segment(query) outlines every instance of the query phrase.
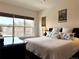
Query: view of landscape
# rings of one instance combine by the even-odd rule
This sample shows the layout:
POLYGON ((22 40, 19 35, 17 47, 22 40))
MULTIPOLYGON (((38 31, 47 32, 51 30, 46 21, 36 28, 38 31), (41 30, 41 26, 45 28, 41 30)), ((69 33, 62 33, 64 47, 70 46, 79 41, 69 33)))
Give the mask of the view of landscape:
POLYGON ((11 44, 13 43, 15 44, 15 43, 19 43, 23 41, 21 39, 19 39, 19 37, 30 37, 30 36, 34 36, 34 20, 29 20, 30 19, 12 18, 12 17, 4 17, 4 16, 0 16, 0 32, 3 36, 4 37, 4 45, 11 44), (14 38, 13 37, 14 37, 14 38), (13 39, 14 39, 14 40, 13 39))

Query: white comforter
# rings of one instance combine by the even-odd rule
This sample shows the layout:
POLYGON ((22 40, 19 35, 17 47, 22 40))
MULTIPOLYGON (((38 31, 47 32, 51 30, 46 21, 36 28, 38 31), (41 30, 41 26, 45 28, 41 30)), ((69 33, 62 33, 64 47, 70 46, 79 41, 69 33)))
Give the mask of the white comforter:
POLYGON ((26 39, 27 42, 28 40, 28 44, 26 45, 26 49, 32 52, 36 55, 42 58, 43 59, 68 59, 79 50, 79 39, 78 41, 74 40, 73 41, 71 40, 63 40, 53 39, 46 37, 38 37, 40 38, 36 38, 26 39))

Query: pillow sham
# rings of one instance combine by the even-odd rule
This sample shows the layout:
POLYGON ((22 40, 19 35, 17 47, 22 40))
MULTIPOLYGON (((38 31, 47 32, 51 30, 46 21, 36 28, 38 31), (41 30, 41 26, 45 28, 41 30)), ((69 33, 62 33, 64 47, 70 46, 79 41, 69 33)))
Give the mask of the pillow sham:
POLYGON ((59 33, 61 28, 53 28, 53 34, 55 34, 59 33))
POLYGON ((65 33, 72 33, 73 28, 63 28, 62 32, 65 33))
POLYGON ((51 37, 53 38, 57 38, 59 35, 59 31, 60 33, 61 28, 58 28, 54 27, 52 33, 51 37))

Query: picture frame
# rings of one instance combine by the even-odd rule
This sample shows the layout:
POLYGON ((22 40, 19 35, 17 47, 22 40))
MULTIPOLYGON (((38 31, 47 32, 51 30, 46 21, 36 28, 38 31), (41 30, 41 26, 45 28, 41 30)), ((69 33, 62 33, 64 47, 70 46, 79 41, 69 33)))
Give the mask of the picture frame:
POLYGON ((46 26, 46 16, 44 16, 43 18, 42 16, 41 22, 41 26, 44 27, 46 26))
POLYGON ((67 22, 67 9, 61 9, 63 10, 59 10, 58 15, 58 21, 59 23, 66 22, 67 22))

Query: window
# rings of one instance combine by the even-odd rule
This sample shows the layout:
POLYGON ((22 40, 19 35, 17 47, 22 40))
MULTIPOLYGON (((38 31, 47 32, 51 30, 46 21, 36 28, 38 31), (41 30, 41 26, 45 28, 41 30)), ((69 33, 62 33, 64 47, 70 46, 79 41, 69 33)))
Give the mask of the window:
POLYGON ((9 14, 4 13, 0 13, 0 30, 2 34, 4 37, 4 45, 13 44, 20 43, 24 42, 19 38, 28 37, 34 36, 34 20, 33 19, 35 18, 29 17, 21 16, 9 14))
POLYGON ((14 18, 14 30, 15 28, 14 32, 15 30, 14 36, 21 37, 25 36, 24 35, 24 19, 16 18, 14 18))
POLYGON ((0 26, 2 30, 2 35, 5 36, 4 41, 4 45, 11 44, 12 44, 12 34, 13 22, 13 18, 9 17, 6 17, 0 16, 0 26), (7 37, 6 38, 6 36, 7 36, 7 37))
POLYGON ((31 20, 25 19, 25 35, 26 37, 33 36, 34 36, 34 20, 31 20))

